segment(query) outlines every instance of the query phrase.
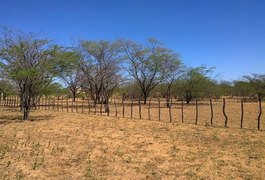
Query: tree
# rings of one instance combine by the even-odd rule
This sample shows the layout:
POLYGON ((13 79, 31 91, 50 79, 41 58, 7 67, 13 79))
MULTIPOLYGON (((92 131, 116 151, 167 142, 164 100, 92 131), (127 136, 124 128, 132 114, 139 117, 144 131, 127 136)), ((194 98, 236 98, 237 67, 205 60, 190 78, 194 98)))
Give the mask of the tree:
POLYGON ((156 86, 162 82, 167 78, 170 83, 170 78, 176 77, 174 74, 180 63, 180 61, 177 54, 174 53, 170 50, 164 47, 156 40, 152 39, 148 39, 146 46, 142 46, 131 41, 123 41, 123 47, 125 54, 125 58, 128 62, 126 66, 127 70, 131 77, 135 79, 138 82, 141 89, 144 100, 144 104, 146 104, 147 99, 150 93, 156 86), (172 73, 170 77, 169 73, 172 73))
POLYGON ((33 107, 33 100, 39 95, 43 88, 47 86, 51 83, 54 76, 54 60, 53 55, 56 49, 50 40, 37 38, 36 36, 31 33, 26 33, 10 30, 5 30, 2 34, 0 41, 0 60, 6 73, 7 77, 14 81, 18 85, 21 101, 21 107, 23 111, 23 120, 27 120, 29 115, 32 105, 33 107))
POLYGON ((175 85, 178 92, 177 93, 184 98, 187 104, 189 104, 194 98, 203 97, 207 97, 211 96, 211 94, 212 88, 215 83, 214 82, 209 75, 213 71, 212 68, 208 68, 203 66, 202 67, 192 68, 187 69, 185 73, 182 76, 176 83, 175 85))
POLYGON ((109 99, 112 94, 114 90, 119 84, 121 80, 120 70, 121 56, 120 44, 119 41, 110 42, 108 41, 80 41, 80 53, 82 57, 79 66, 84 76, 83 80, 82 89, 86 90, 90 95, 93 100, 95 105, 100 102, 103 101, 105 105, 107 111, 109 99))
POLYGON ((255 89, 252 86, 250 82, 244 81, 234 81, 233 91, 233 95, 236 96, 240 96, 244 98, 247 97, 249 97, 254 94, 255 89))
POLYGON ((249 76, 244 76, 249 82, 253 88, 254 90, 254 94, 257 95, 259 100, 262 100, 263 96, 264 98, 265 92, 265 75, 261 74, 253 74, 249 76))
POLYGON ((0 79, 0 99, 2 96, 4 101, 5 100, 7 96, 11 94, 15 94, 16 87, 14 85, 10 80, 6 79, 0 79))
POLYGON ((70 91, 72 95, 73 99, 73 102, 75 102, 77 96, 79 91, 80 91, 82 85, 82 81, 81 77, 82 77, 81 71, 78 64, 80 59, 81 58, 79 54, 74 50, 61 49, 56 55, 56 57, 58 60, 57 66, 58 74, 59 78, 63 81, 66 86, 70 91))

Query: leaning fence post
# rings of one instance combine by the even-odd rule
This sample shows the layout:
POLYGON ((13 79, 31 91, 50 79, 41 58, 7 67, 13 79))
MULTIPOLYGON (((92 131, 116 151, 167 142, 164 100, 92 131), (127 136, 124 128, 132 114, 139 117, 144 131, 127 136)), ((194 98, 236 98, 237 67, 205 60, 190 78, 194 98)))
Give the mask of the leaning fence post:
POLYGON ((210 122, 212 126, 213 124, 213 110, 212 99, 210 97, 210 105, 211 113, 211 117, 210 122))
POLYGON ((225 127, 227 127, 228 122, 228 118, 225 111, 226 103, 225 98, 223 98, 223 114, 225 118, 225 127))
POLYGON ((159 116, 159 122, 161 119, 161 111, 160 107, 161 109, 160 104, 160 97, 158 98, 158 102, 159 116))
POLYGON ((133 103, 133 97, 131 100, 131 119, 133 116, 133 105, 134 101, 133 103))
POLYGON ((245 100, 241 99, 241 123, 240 127, 242 130, 243 126, 244 112, 244 103, 243 105, 244 101, 245 100))
POLYGON ((141 97, 139 97, 139 118, 142 119, 141 108, 141 97))
POLYGON ((181 108, 181 113, 182 123, 184 123, 184 101, 182 97, 181 108))
POLYGON ((151 118, 150 113, 151 99, 150 97, 149 101, 148 110, 148 120, 152 119, 151 118))
POLYGON ((258 130, 260 130, 260 121, 262 113, 262 103, 261 102, 262 100, 259 96, 259 109, 258 122, 258 130))
POLYGON ((196 105, 196 116, 195 123, 197 126, 198 120, 198 101, 197 97, 195 101, 196 105))

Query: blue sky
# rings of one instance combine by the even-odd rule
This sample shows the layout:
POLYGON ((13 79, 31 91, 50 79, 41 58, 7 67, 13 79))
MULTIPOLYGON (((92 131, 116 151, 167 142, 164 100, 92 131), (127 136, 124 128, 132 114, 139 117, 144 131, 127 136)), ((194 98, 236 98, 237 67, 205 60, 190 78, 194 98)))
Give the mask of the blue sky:
POLYGON ((265 73, 265 0, 129 0, 38 0, 0 0, 0 26, 8 26, 28 32, 35 32, 54 39, 58 42, 67 45, 72 43, 77 39, 107 39, 112 40, 116 38, 124 38, 134 40, 138 42, 144 42, 148 37, 153 37, 164 43, 168 48, 172 49, 181 55, 184 63, 191 66, 207 65, 216 67, 216 73, 221 73, 220 78, 227 80, 237 79, 244 75, 252 73, 265 73))

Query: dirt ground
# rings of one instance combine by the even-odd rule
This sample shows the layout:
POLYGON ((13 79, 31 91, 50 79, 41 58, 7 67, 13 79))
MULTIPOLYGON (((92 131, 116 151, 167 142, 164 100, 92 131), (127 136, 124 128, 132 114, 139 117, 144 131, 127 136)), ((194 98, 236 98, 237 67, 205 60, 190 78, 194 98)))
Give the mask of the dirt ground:
POLYGON ((211 127, 207 124, 194 125, 190 124, 183 124, 179 122, 169 123, 145 120, 103 116, 99 116, 77 113, 36 110, 31 113, 30 121, 20 122, 21 115, 18 111, 0 108, 0 179, 177 179, 262 179, 265 175, 265 131, 252 130, 248 129, 211 127))

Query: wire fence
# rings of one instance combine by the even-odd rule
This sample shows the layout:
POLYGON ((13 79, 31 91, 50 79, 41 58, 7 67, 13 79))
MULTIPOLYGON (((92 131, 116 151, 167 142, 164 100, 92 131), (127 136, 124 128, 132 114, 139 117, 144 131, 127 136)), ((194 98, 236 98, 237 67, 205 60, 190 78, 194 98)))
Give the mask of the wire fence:
MULTIPOLYGON (((165 99, 159 98, 149 98, 144 105, 142 98, 120 99, 113 98, 106 104, 102 102, 95 104, 91 99, 83 98, 77 98, 74 102, 72 98, 55 97, 42 97, 32 109, 37 109, 59 111, 66 112, 90 114, 105 116, 111 116, 124 118, 139 119, 154 120, 173 123, 178 122, 190 124, 198 124, 217 127, 230 127, 262 130, 260 128, 265 126, 265 122, 261 120, 265 118, 262 112, 264 106, 261 100, 257 102, 244 102, 244 99, 232 99, 228 98, 218 99, 196 99, 189 104, 186 104, 183 99, 172 99, 167 103, 165 99)), ((4 99, 0 97, 0 105, 7 107, 21 109, 20 97, 16 96, 9 96, 4 99)))

